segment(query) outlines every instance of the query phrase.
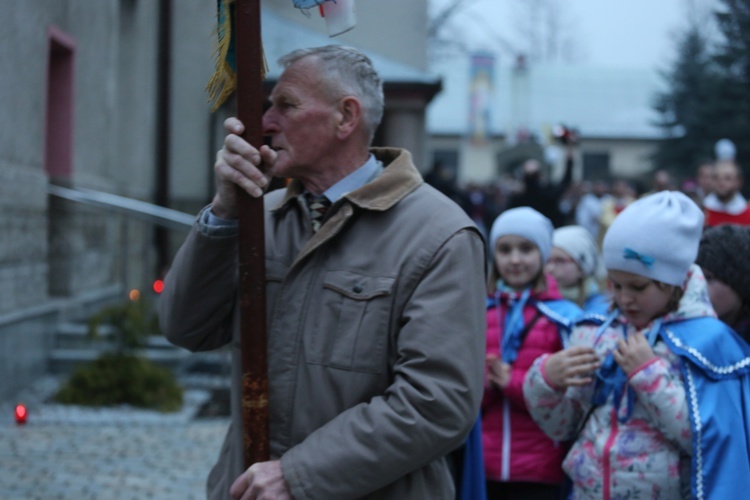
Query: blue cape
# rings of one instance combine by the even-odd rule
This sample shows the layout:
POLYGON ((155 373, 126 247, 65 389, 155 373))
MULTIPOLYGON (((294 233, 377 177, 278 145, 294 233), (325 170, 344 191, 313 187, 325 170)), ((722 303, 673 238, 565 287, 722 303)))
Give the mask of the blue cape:
POLYGON ((583 310, 587 313, 592 313, 596 314, 607 315, 610 309, 611 301, 607 296, 601 293, 597 293, 588 297, 584 303, 583 310))
POLYGON ((665 324, 659 335, 673 352, 681 358, 693 436, 693 450, 691 474, 691 486, 693 499, 715 499, 748 498, 750 494, 750 346, 730 328, 715 318, 698 318, 665 324))
POLYGON ((486 491, 482 441, 481 412, 465 442, 462 460, 461 474, 458 485, 456 487, 456 498, 460 500, 487 500, 486 491))
MULTIPOLYGON (((567 347, 570 332, 572 328, 584 314, 583 310, 576 304, 566 299, 560 299, 539 301, 532 298, 529 303, 552 322, 557 325, 562 341, 564 347, 567 347)), ((498 307, 498 303, 494 296, 487 297, 486 308, 498 307)))

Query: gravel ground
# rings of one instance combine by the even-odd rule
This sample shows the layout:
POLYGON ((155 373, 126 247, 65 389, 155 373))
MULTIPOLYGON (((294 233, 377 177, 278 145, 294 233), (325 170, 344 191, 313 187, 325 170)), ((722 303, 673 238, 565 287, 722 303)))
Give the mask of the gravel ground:
POLYGON ((56 498, 61 499, 176 499, 205 498, 205 479, 219 452, 229 421, 228 417, 195 418, 199 410, 210 398, 212 389, 227 383, 220 377, 196 377, 181 382, 186 389, 184 406, 180 412, 165 414, 123 406, 111 408, 90 408, 49 403, 49 398, 59 386, 59 378, 43 377, 31 387, 17 395, 16 400, 0 402, 0 499, 56 498), (18 426, 14 419, 14 407, 17 402, 23 402, 28 407, 28 423, 18 426))

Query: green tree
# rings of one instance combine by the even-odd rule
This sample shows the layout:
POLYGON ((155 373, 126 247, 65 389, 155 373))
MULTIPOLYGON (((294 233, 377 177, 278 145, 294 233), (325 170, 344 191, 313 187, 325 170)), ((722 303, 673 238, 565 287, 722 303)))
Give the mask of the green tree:
POLYGON ((723 137, 733 141, 737 148, 737 161, 745 170, 746 176, 750 165, 750 0, 717 0, 719 9, 714 12, 719 37, 705 36, 703 30, 708 22, 705 18, 697 20, 678 40, 677 57, 672 67, 664 73, 667 86, 665 91, 655 96, 654 107, 659 117, 657 123, 664 132, 665 139, 659 145, 653 158, 656 168, 667 168, 679 176, 691 176, 700 161, 714 157, 714 144, 723 137))
POLYGON ((672 68, 664 73, 667 86, 665 91, 656 95, 653 105, 659 116, 657 124, 664 132, 665 139, 660 142, 653 158, 656 168, 668 169, 680 177, 691 176, 698 163, 703 159, 711 158, 713 154, 713 145, 723 135, 715 126, 721 110, 721 90, 722 84, 718 66, 709 50, 707 41, 697 27, 691 27, 678 42, 678 52, 676 60, 672 68))
POLYGON ((737 161, 748 173, 750 165, 750 0, 720 0, 721 7, 716 14, 717 23, 723 37, 717 47, 715 57, 722 79, 722 88, 721 115, 723 123, 721 127, 725 136, 733 141, 737 147, 737 161))

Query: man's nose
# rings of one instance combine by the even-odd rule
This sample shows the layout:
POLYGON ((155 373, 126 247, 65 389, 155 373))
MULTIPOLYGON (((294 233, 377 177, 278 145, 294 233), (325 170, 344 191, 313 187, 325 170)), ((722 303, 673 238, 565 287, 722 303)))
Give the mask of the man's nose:
POLYGON ((269 108, 262 116, 262 126, 264 135, 270 135, 278 132, 279 129, 276 121, 274 117, 274 113, 273 108, 269 108))

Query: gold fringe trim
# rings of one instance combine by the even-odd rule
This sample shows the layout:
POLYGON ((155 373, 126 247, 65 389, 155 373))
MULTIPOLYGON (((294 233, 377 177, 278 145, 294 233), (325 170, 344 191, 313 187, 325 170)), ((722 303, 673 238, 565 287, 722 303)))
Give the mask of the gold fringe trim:
MULTIPOLYGON (((214 53, 216 61, 216 69, 214 73, 209 79, 205 89, 208 95, 208 102, 212 104, 210 112, 214 112, 223 105, 236 88, 237 82, 236 74, 229 64, 226 59, 229 51, 232 38, 232 19, 230 15, 230 5, 236 0, 226 0, 221 3, 222 12, 220 16, 221 24, 217 23, 217 27, 214 33, 218 43, 214 53)), ((264 52, 261 46, 262 58, 261 78, 264 79, 268 71, 268 67, 264 52)))

